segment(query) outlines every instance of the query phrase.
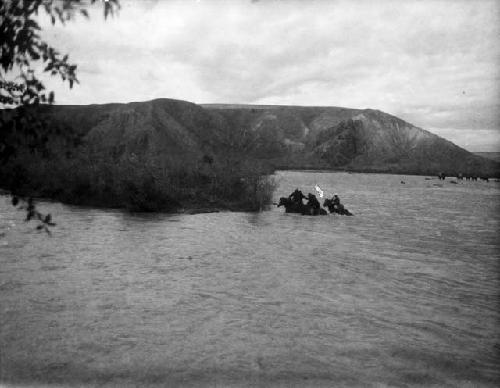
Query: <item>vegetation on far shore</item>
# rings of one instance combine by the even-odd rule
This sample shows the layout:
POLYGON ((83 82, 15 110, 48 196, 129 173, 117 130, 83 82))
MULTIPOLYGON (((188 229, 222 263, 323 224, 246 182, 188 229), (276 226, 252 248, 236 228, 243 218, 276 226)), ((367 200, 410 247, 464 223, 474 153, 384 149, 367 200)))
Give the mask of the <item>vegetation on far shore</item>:
POLYGON ((251 168, 238 171, 231 174, 215 169, 210 172, 206 172, 189 168, 175 170, 156 166, 152 163, 133 160, 125 160, 115 163, 108 160, 101 160, 97 162, 85 163, 83 157, 65 160, 65 162, 36 158, 24 159, 19 157, 0 168, 0 179, 4 188, 14 195, 24 197, 40 197, 58 200, 64 203, 100 207, 123 208, 130 211, 163 212, 177 212, 192 209, 199 209, 255 211, 264 209, 271 203, 275 184, 271 176, 262 174, 251 168))

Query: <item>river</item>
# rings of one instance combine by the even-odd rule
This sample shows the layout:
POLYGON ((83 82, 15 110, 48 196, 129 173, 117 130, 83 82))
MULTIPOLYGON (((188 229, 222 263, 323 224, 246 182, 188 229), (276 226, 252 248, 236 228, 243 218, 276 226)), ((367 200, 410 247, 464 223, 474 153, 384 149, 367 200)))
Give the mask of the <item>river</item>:
POLYGON ((309 217, 285 213, 281 207, 258 213, 226 212, 194 215, 130 214, 121 211, 84 208, 46 202, 39 203, 40 211, 51 212, 57 224, 51 237, 22 221, 24 214, 9 205, 7 196, 0 197, 0 382, 8 386, 154 386, 219 387, 444 386, 498 386, 500 382, 500 287, 499 270, 500 182, 452 182, 415 176, 313 172, 278 172, 276 200, 298 187, 307 193, 317 184, 330 196, 335 192, 355 217, 332 216, 309 217))

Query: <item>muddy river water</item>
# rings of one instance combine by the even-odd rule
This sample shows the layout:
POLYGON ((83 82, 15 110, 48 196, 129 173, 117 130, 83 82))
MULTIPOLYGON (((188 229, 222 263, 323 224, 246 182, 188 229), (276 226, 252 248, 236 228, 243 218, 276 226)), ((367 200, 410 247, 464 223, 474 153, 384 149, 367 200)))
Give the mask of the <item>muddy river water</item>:
POLYGON ((276 199, 299 187, 307 194, 317 183, 329 196, 336 192, 355 217, 309 217, 285 213, 281 207, 258 213, 218 213, 189 215, 129 214, 115 210, 90 209, 42 202, 39 210, 52 213, 57 223, 52 237, 34 231, 34 225, 23 223, 23 213, 12 208, 6 196, 0 198, 0 383, 9 386, 185 386, 189 387, 306 386, 497 386, 500 382, 500 291, 499 268, 500 183, 496 182, 444 182, 417 176, 306 172, 279 172, 276 199))

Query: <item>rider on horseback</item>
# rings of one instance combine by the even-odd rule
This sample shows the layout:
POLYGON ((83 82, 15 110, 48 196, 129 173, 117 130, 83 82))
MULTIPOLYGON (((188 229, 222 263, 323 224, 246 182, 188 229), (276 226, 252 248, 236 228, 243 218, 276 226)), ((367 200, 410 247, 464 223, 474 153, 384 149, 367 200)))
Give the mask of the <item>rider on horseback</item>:
POLYGON ((306 198, 301 191, 297 188, 295 190, 289 197, 292 201, 298 205, 302 205, 303 204, 302 199, 306 198))
POLYGON ((332 201, 334 209, 342 211, 344 208, 344 206, 340 203, 340 199, 337 194, 334 194, 332 198, 332 201))
POLYGON ((314 209, 320 209, 320 204, 319 202, 314 194, 309 193, 307 199, 308 197, 308 203, 306 203, 314 209))

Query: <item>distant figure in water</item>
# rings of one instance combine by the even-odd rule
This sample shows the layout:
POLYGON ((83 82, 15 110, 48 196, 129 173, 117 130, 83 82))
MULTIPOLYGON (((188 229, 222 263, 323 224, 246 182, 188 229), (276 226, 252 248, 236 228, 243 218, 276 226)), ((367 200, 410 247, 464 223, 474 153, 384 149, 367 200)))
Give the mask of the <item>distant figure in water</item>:
POLYGON ((342 215, 352 216, 353 214, 348 211, 340 202, 340 199, 337 194, 333 194, 335 195, 330 199, 326 199, 323 205, 329 208, 330 213, 336 213, 342 215))
POLYGON ((295 203, 299 205, 301 205, 303 204, 302 200, 305 198, 306 198, 301 191, 297 188, 296 188, 294 192, 289 196, 289 199, 293 201, 295 203))

